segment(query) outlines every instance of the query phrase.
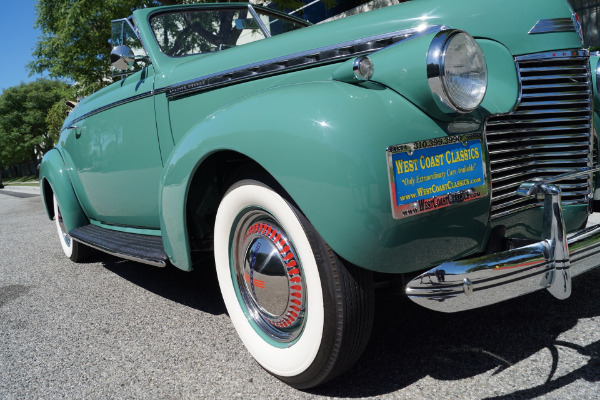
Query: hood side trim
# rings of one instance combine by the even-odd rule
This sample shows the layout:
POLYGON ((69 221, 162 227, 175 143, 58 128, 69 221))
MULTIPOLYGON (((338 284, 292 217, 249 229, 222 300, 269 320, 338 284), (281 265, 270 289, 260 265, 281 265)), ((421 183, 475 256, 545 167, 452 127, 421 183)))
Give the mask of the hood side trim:
POLYGON ((320 65, 339 61, 362 55, 369 54, 400 42, 448 29, 445 25, 434 25, 425 27, 413 28, 364 38, 292 54, 242 66, 227 70, 203 76, 155 90, 158 93, 166 92, 168 98, 185 95, 193 92, 209 90, 217 87, 234 84, 294 70, 314 67, 320 65))

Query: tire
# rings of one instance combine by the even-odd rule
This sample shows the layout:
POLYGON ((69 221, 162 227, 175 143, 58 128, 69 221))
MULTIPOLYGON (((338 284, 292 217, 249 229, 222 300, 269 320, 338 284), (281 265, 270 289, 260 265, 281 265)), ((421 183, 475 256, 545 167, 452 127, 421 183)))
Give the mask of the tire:
POLYGON ((82 262, 89 256, 90 248, 72 239, 72 238, 67 232, 62 219, 62 215, 55 196, 53 196, 54 214, 54 218, 60 243, 64 254, 72 261, 76 263, 82 262))
POLYGON ((253 180, 242 180, 230 187, 219 205, 215 223, 214 248, 218 280, 229 315, 238 334, 250 353, 265 370, 294 387, 304 389, 316 386, 342 373, 355 363, 363 352, 369 339, 373 320, 373 285, 371 272, 352 265, 344 265, 307 220, 295 207, 267 185, 253 180))

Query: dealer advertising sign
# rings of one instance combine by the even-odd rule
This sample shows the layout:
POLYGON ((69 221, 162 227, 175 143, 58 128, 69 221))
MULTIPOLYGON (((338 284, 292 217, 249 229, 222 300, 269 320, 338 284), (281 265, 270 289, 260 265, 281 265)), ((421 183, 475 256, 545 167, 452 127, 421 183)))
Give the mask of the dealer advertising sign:
POLYGON ((482 142, 480 134, 471 134, 439 138, 387 147, 387 158, 390 177, 390 191, 394 218, 402 218, 438 209, 484 196, 488 194, 488 187, 486 180, 485 164, 483 160, 482 142))

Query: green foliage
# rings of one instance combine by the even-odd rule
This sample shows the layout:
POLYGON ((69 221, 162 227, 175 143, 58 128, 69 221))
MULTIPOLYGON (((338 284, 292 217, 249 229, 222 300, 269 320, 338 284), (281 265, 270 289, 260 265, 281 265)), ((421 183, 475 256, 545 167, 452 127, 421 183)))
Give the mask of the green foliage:
POLYGON ((56 144, 60 135, 61 128, 69 110, 67 106, 64 98, 60 98, 48 111, 45 121, 48 129, 47 134, 50 141, 54 144, 56 144))
MULTIPOLYGON (((190 0, 38 0, 36 6, 37 15, 36 26, 42 31, 33 53, 34 59, 28 66, 32 73, 40 73, 47 71, 52 78, 65 78, 75 82, 78 96, 86 96, 111 83, 109 58, 111 49, 109 41, 111 34, 111 20, 130 16, 135 9, 154 6, 203 2, 190 0)), ((301 0, 274 0, 280 9, 292 9, 302 6, 301 0)))
POLYGON ((109 64, 111 26, 110 20, 129 16, 134 9, 146 6, 153 6, 157 2, 150 0, 38 0, 36 7, 37 14, 36 25, 42 31, 33 53, 34 61, 28 65, 33 74, 48 71, 51 77, 67 78, 77 83, 81 95, 87 95, 108 84, 107 75, 109 64))
POLYGON ((40 155, 52 148, 57 135, 51 136, 47 120, 48 111, 54 107, 56 103, 63 100, 68 92, 69 86, 63 82, 45 79, 39 79, 27 84, 21 83, 20 85, 6 89, 0 96, 0 165, 6 166, 28 160, 33 160, 36 150, 40 155))

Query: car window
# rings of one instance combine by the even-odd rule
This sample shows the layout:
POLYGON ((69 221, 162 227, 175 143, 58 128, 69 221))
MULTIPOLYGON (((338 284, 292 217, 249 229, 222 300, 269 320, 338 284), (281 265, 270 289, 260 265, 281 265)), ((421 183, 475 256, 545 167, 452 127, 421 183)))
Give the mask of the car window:
POLYGON ((258 20, 253 15, 248 8, 234 9, 230 9, 188 10, 161 13, 152 17, 150 24, 158 44, 162 52, 170 56, 177 57, 222 50, 266 38, 261 25, 265 27, 266 32, 271 35, 275 35, 306 26, 299 22, 286 19, 257 10, 258 20))

